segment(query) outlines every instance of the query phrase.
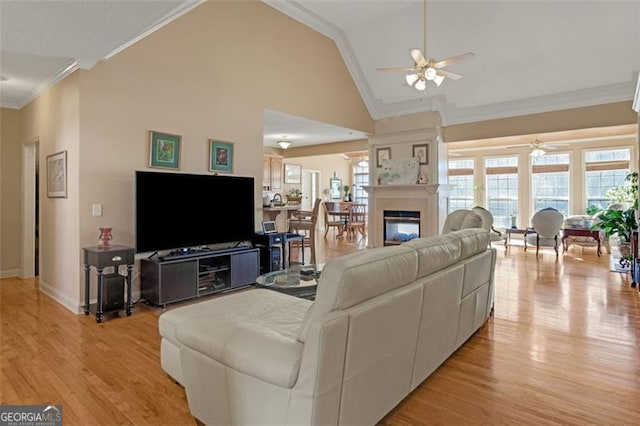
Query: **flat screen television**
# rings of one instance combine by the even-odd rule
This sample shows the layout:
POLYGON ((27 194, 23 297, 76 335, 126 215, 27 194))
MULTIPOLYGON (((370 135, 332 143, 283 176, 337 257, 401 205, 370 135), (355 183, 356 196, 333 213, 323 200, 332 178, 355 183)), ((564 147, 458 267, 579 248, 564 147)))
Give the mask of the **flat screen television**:
POLYGON ((252 240, 255 232, 254 178, 230 176, 140 171, 136 171, 135 182, 135 200, 136 252, 146 252, 193 247, 200 247, 205 245, 252 240))

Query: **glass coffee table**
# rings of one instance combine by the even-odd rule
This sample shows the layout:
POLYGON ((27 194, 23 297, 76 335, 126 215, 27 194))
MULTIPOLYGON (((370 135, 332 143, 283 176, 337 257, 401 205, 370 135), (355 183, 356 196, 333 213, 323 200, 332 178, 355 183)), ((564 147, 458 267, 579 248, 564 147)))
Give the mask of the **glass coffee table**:
POLYGON ((317 284, 323 265, 324 264, 317 265, 310 264, 306 265, 297 265, 285 270, 270 272, 259 276, 256 280, 256 287, 269 289, 288 294, 293 296, 311 300, 315 299, 317 284))

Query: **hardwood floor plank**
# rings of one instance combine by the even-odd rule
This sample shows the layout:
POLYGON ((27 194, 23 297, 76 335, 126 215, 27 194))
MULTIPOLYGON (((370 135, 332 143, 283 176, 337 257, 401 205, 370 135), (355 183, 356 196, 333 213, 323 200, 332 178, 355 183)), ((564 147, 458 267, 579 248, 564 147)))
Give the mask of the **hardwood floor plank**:
MULTIPOLYGON (((570 251, 556 258, 552 251, 542 250, 539 256, 520 247, 503 248, 497 245, 495 315, 420 386, 379 423, 385 425, 513 424, 524 425, 607 425, 640 424, 640 294, 629 286, 629 276, 609 271, 609 256, 596 257, 594 250, 570 251)), ((96 324, 93 316, 75 316, 37 289, 37 280, 0 279, 0 404, 63 404, 65 424, 193 425, 196 420, 190 415, 184 389, 170 380, 160 366, 158 316, 165 310, 138 304, 132 317, 109 318, 104 324, 96 324)), ((319 243, 318 261, 323 262, 365 247, 366 239, 335 239, 330 235, 319 243)), ((301 255, 295 249, 291 255, 297 259, 301 255)))

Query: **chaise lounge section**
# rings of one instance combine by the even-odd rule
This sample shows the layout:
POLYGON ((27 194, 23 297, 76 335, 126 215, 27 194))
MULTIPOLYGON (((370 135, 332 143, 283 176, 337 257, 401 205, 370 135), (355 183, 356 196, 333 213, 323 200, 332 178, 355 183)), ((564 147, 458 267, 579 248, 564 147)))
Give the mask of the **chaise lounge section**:
POLYGON ((191 413, 204 424, 375 424, 434 371, 488 319, 493 309, 495 250, 489 247, 489 233, 480 229, 465 229, 440 236, 414 240, 398 246, 369 249, 339 258, 326 264, 321 275, 315 303, 269 290, 251 290, 168 311, 160 317, 161 359, 164 370, 185 387, 191 413))

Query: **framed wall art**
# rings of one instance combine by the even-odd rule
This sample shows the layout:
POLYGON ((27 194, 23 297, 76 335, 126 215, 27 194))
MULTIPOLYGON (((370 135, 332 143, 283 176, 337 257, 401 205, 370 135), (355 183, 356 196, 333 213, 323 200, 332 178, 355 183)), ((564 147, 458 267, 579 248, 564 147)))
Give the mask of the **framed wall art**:
POLYGON ((302 169, 301 165, 289 164, 285 164, 284 167, 285 176, 284 177, 284 183, 291 184, 301 184, 301 175, 302 169))
POLYGON ((182 136, 152 131, 150 133, 150 162, 149 167, 180 170, 180 159, 181 137, 182 136))
POLYGON ((383 161, 391 159, 391 149, 392 148, 389 147, 385 148, 377 148, 376 153, 376 164, 378 168, 384 167, 383 166, 383 161))
POLYGON ((230 142, 225 142, 212 139, 209 139, 210 154, 209 163, 209 171, 232 173, 233 171, 234 144, 230 142))
POLYGON ((342 184, 342 180, 338 178, 330 178, 330 199, 333 200, 340 200, 341 198, 342 184))
POLYGON ((67 198, 67 150, 46 156, 47 183, 47 198, 67 198))
POLYGON ((420 165, 429 165, 429 144, 413 144, 412 147, 413 157, 417 159, 420 165))

